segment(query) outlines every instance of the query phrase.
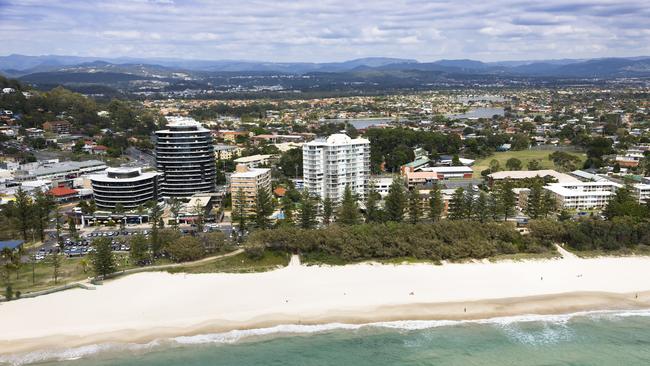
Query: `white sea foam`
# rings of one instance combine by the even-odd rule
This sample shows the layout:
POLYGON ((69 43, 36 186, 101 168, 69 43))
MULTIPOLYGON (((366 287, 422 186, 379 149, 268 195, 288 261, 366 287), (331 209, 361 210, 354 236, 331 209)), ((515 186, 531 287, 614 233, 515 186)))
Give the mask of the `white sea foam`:
POLYGON ((0 365, 8 364, 17 366, 22 365, 37 363, 48 361, 70 361, 88 357, 98 354, 108 352, 114 352, 122 350, 133 352, 150 350, 156 348, 161 345, 160 339, 144 344, 136 344, 134 343, 124 344, 104 343, 64 349, 39 351, 10 355, 4 355, 0 356, 0 365))
POLYGON ((204 334, 155 340, 145 344, 120 344, 110 343, 93 345, 57 350, 50 350, 10 355, 0 356, 0 365, 4 364, 17 366, 48 361, 64 361, 88 357, 101 353, 124 351, 131 352, 145 352, 165 346, 175 347, 187 345, 212 344, 231 344, 250 339, 269 336, 325 333, 333 331, 344 330, 354 331, 362 329, 382 328, 387 329, 409 331, 473 324, 492 325, 502 328, 507 336, 521 343, 528 344, 534 344, 563 341, 571 337, 572 333, 567 324, 571 319, 578 317, 584 317, 595 320, 611 320, 630 317, 650 317, 650 309, 640 310, 579 312, 560 315, 525 315, 473 320, 425 320, 378 322, 362 324, 334 323, 315 325, 289 324, 257 329, 237 330, 221 333, 204 334), (543 323, 542 327, 532 332, 524 327, 526 323, 543 323))
POLYGON ((243 330, 235 330, 223 333, 206 334, 190 336, 184 336, 172 338, 172 341, 179 344, 193 344, 216 343, 234 343, 245 338, 283 334, 296 334, 319 333, 335 330, 353 330, 358 329, 364 325, 337 323, 330 323, 319 325, 307 325, 291 324, 272 326, 274 327, 243 330))

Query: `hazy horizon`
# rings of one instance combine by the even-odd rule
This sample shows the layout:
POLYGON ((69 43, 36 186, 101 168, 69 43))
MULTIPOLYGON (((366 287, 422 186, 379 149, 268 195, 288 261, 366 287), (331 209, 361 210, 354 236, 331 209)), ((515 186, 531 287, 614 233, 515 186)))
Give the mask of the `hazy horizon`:
POLYGON ((462 60, 477 61, 489 64, 490 63, 510 62, 514 63, 521 62, 532 62, 578 60, 586 60, 616 58, 650 58, 650 55, 610 56, 584 58, 552 58, 530 59, 494 60, 490 61, 473 58, 455 58, 443 57, 435 59, 429 59, 425 60, 412 58, 402 57, 374 56, 352 57, 335 60, 326 60, 304 61, 298 60, 272 61, 261 59, 245 59, 223 58, 219 59, 195 58, 187 58, 167 56, 138 57, 136 56, 106 56, 84 55, 58 54, 31 54, 13 53, 1 54, 0 52, 0 57, 20 56, 31 57, 73 57, 95 59, 99 60, 108 59, 121 61, 126 60, 172 61, 176 60, 180 61, 213 62, 218 62, 222 61, 226 62, 277 63, 313 63, 317 64, 332 63, 351 61, 362 59, 370 59, 391 58, 407 60, 413 60, 422 63, 441 61, 457 61, 462 60))
POLYGON ((553 0, 538 4, 512 0, 499 0, 483 2, 406 0, 398 1, 359 1, 352 4, 341 0, 328 0, 317 3, 286 1, 269 3, 253 0, 212 2, 204 0, 119 0, 110 2, 73 0, 57 4, 40 0, 0 0, 0 39, 4 46, 4 54, 41 55, 59 55, 104 58, 165 58, 195 60, 233 60, 279 62, 335 62, 368 57, 384 57, 414 59, 424 62, 445 59, 471 59, 485 62, 632 57, 650 54, 650 4, 645 1, 579 0, 568 1, 553 0))

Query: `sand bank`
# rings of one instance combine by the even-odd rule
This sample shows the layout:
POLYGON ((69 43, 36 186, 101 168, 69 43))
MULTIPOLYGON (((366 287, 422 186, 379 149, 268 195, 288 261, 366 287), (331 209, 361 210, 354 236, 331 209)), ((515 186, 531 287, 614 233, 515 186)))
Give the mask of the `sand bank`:
POLYGON ((486 263, 448 264, 440 266, 421 264, 397 265, 362 264, 330 267, 292 265, 272 272, 248 274, 170 274, 163 272, 139 273, 107 282, 93 291, 77 289, 31 299, 26 299, 0 304, 0 354, 57 348, 67 348, 106 342, 145 342, 159 338, 267 327, 279 324, 362 323, 401 320, 477 319, 524 314, 557 314, 589 310, 650 308, 650 257, 578 259, 572 256, 556 260, 486 263))

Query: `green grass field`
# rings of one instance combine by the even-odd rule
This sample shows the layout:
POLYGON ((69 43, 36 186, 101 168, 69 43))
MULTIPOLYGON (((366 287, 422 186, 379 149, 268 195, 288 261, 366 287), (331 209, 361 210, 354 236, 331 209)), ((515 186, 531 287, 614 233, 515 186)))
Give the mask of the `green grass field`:
MULTIPOLYGON (((39 291, 58 286, 61 286, 82 280, 94 275, 90 261, 90 258, 67 258, 61 255, 61 264, 56 285, 53 278, 54 270, 49 257, 44 261, 38 262, 33 265, 30 263, 24 263, 19 267, 18 271, 11 271, 9 283, 11 284, 14 292, 19 291, 23 293, 39 291)), ((124 254, 119 254, 115 257, 118 270, 126 269, 134 267, 128 263, 128 256, 124 254)), ((2 283, 2 292, 3 294, 7 283, 2 283)))
POLYGON ((291 257, 287 254, 267 250, 261 259, 251 259, 244 253, 224 258, 219 259, 200 265, 175 267, 167 270, 167 272, 174 273, 215 273, 219 272, 236 273, 241 273, 264 272, 287 266, 291 257))
MULTIPOLYGON (((89 258, 71 258, 61 257, 61 264, 56 285, 53 277, 54 269, 49 259, 35 264, 25 263, 16 271, 10 271, 10 283, 14 293, 18 291, 24 294, 69 284, 89 278, 94 276, 93 269, 89 258)), ((251 259, 244 253, 230 257, 220 258, 203 264, 182 266, 166 270, 171 273, 210 273, 223 272, 236 273, 263 272, 287 266, 290 258, 288 255, 271 251, 266 251, 261 259, 251 259)), ((116 261, 118 271, 136 267, 129 263, 128 254, 117 254, 116 261)), ((0 290, 4 296, 6 282, 2 281, 0 290)), ((158 260, 157 265, 170 264, 168 260, 158 260)), ((143 266, 144 271, 150 270, 143 266)), ((154 267, 150 271, 157 271, 154 267)))
MULTIPOLYGON (((552 161, 548 159, 549 154, 553 153, 553 150, 523 150, 517 151, 497 152, 490 156, 482 159, 478 159, 473 166, 475 178, 481 178, 481 172, 489 167, 489 163, 494 159, 498 161, 502 170, 506 170, 505 166, 508 159, 512 158, 516 158, 522 161, 523 170, 526 170, 527 165, 531 160, 538 160, 543 169, 556 169, 552 161)), ((581 163, 586 160, 586 156, 583 152, 569 151, 565 151, 577 156, 581 159, 581 163)))

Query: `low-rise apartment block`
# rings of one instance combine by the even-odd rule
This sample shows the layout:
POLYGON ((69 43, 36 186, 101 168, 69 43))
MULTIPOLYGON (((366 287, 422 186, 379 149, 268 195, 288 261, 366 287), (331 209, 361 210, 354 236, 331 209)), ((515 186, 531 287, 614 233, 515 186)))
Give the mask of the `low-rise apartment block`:
POLYGON ((241 204, 239 201, 239 191, 243 192, 243 203, 245 212, 250 215, 254 213, 256 198, 258 190, 262 189, 267 190, 271 195, 271 173, 270 169, 264 168, 251 168, 245 165, 237 165, 235 173, 231 174, 230 181, 231 197, 233 205, 233 208, 241 204))
POLYGON ((643 204, 648 202, 648 200, 650 197, 650 184, 644 183, 640 183, 638 184, 634 184, 632 187, 632 195, 636 198, 638 202, 643 204))
POLYGON ((245 165, 251 168, 255 168, 261 166, 265 166, 269 165, 272 161, 274 157, 273 155, 265 155, 257 154, 259 155, 254 155, 242 157, 235 159, 234 162, 238 165, 245 165))
POLYGON ((423 172, 430 172, 435 173, 438 180, 447 180, 468 179, 472 179, 473 173, 473 169, 468 166, 439 166, 435 167, 424 168, 420 170, 423 172))
POLYGON ((71 125, 70 122, 66 121, 48 121, 43 123, 43 130, 54 133, 59 135, 64 134, 70 134, 71 129, 71 125))
POLYGON ((236 158, 242 152, 242 148, 235 145, 216 144, 218 145, 214 145, 215 154, 215 158, 219 160, 230 160, 236 158))
POLYGON ((595 210, 604 208, 617 191, 623 185, 613 182, 579 182, 575 183, 553 183, 543 187, 554 194, 559 209, 580 210, 595 210))

